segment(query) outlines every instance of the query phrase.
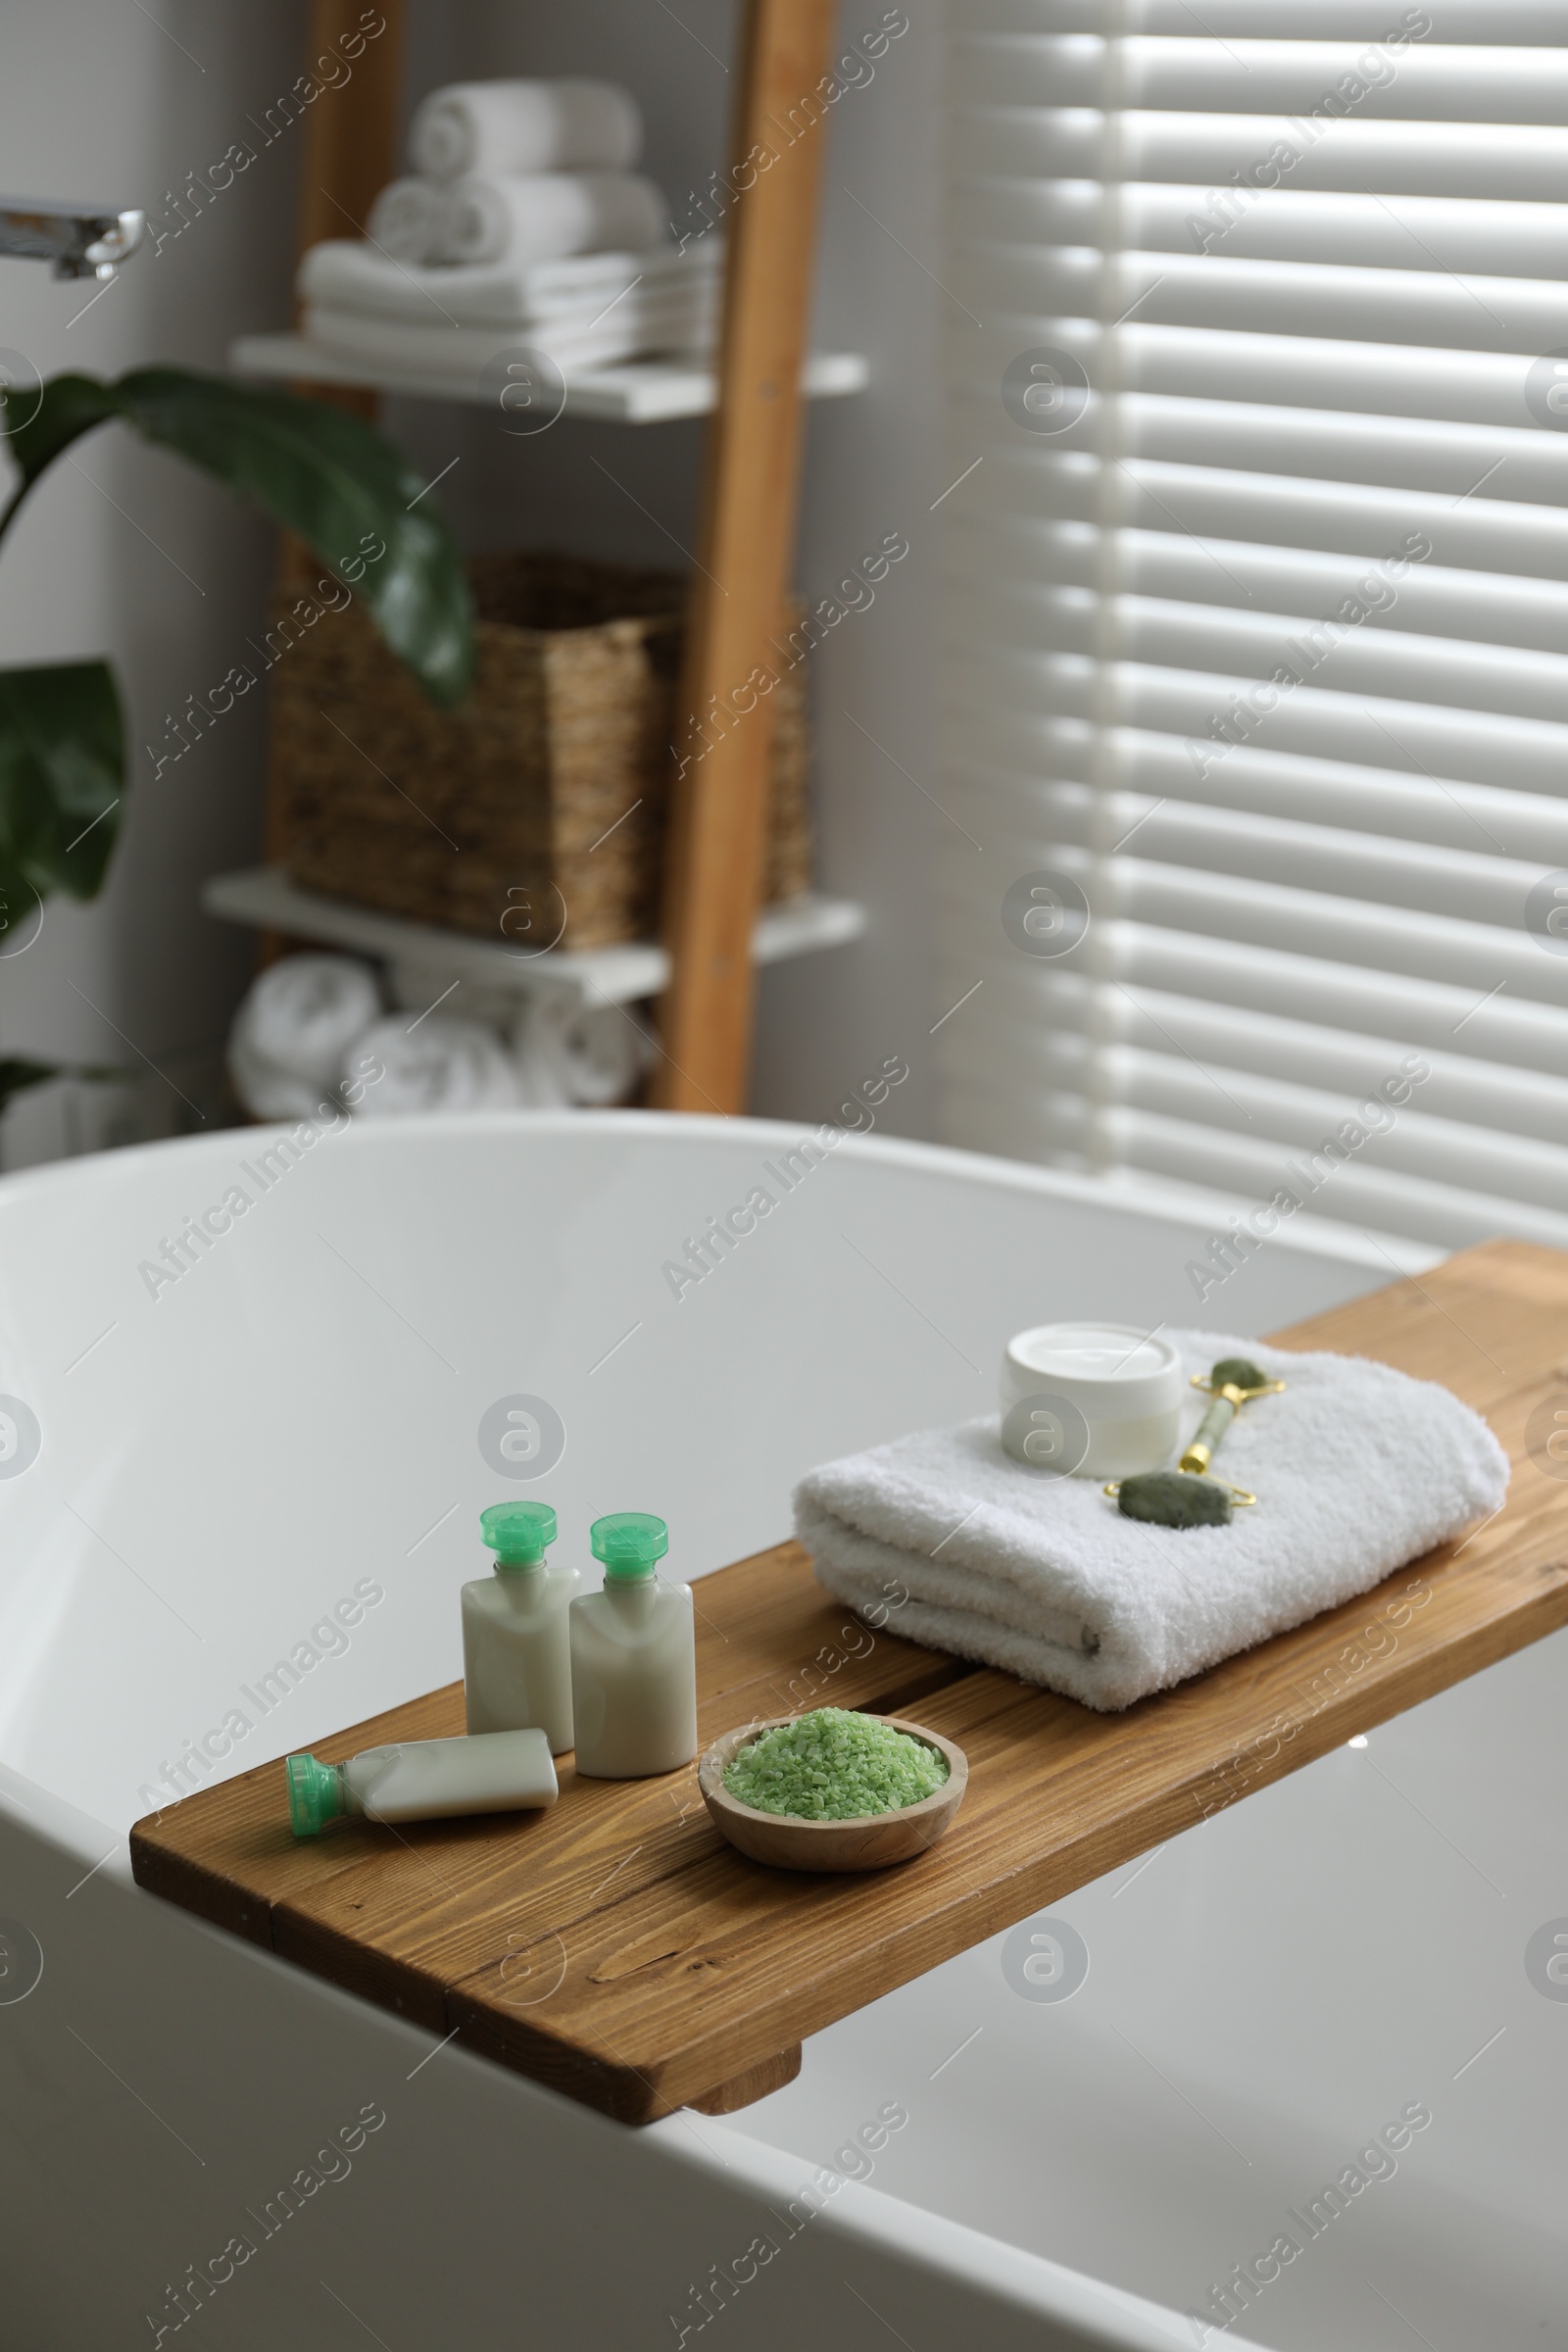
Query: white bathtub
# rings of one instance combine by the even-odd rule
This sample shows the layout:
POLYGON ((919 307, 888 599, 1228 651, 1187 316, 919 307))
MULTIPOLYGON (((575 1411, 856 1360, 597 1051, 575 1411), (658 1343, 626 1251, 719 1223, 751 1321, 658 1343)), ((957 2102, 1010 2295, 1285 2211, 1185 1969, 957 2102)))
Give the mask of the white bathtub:
MULTIPOLYGON (((1384 1728, 1056 1907, 1089 1948, 1088 1981, 1063 2004, 1021 1998, 988 1943, 816 2038, 796 2084, 723 2124, 686 2114, 634 2133, 428 2036, 141 1893, 129 1882, 123 1832, 205 1740, 211 1779, 283 1752, 460 1672, 456 1587, 480 1569, 474 1515, 498 1491, 476 1440, 487 1407, 523 1392, 555 1406, 566 1446, 545 1489, 570 1540, 595 1511, 651 1507, 672 1523, 672 1565, 696 1577, 786 1533, 791 1481, 825 1453, 991 1405, 1001 1343, 1013 1328, 1064 1314, 1192 1321, 1193 1212, 1129 1208, 1090 1183, 876 1139, 844 1142, 789 1191, 762 1173, 800 1135, 761 1123, 553 1114, 360 1129, 257 1181, 263 1131, 128 1152, 0 1183, 0 1391, 37 1415, 39 1451, 0 1495, 0 2344, 75 2352, 197 2332, 228 2352, 349 2346, 574 2347, 839 2345, 1166 2345, 1201 2339, 1184 2313, 1257 2255, 1406 2103, 1432 2112, 1401 2155, 1253 2298, 1230 2335, 1278 2346, 1563 2345, 1560 2125, 1568 2005, 1540 1994, 1522 1965, 1529 1934, 1568 1906, 1555 1801, 1568 1766, 1560 1638, 1384 1728), (893 2105, 908 2119, 751 2278, 746 2250, 859 2128, 893 2105), (778 1205, 702 1283, 674 1297, 664 1261, 760 1181, 778 1205), (365 1578, 385 1595, 260 1719, 256 1683, 365 1578), (238 1183, 253 1198, 173 1284, 139 1270, 238 1183), (302 2170, 320 2186, 268 2234, 269 2201, 302 2170), (362 2110, 384 2118, 348 2158, 318 2155, 362 2110)), ((1315 1232, 1269 1250, 1208 1300, 1202 1320, 1250 1334, 1377 1286, 1382 1259, 1315 1232)))

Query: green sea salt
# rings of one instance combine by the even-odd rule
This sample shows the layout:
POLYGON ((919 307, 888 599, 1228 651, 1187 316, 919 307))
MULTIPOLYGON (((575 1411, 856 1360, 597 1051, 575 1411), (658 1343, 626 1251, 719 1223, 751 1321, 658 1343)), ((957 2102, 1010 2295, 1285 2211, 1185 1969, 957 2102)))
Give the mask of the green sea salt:
POLYGON ((760 1811, 809 1820, 845 1820, 899 1809, 932 1796, 948 1780, 948 1764, 942 1754, 871 1715, 824 1707, 763 1733, 736 1756, 723 1773, 724 1788, 739 1801, 760 1811))

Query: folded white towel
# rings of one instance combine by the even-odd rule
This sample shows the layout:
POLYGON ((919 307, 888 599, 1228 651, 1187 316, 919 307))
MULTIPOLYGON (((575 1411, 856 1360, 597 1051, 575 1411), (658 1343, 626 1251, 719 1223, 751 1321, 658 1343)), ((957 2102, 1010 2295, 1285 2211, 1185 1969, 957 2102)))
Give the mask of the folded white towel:
POLYGON ((394 261, 420 265, 436 259, 440 233, 445 221, 444 190, 422 179, 406 177, 394 180, 380 191, 371 207, 367 223, 367 235, 394 261))
POLYGON ((600 1106, 620 1101, 628 1094, 646 1066, 649 1047, 647 1038, 629 1014, 617 1005, 586 1005, 574 993, 540 990, 524 1003, 514 1035, 520 1098, 528 1107, 600 1106))
POLYGON ((669 247, 640 254, 604 252, 525 265, 508 263, 425 266, 398 264, 365 240, 333 239, 312 246, 302 260, 295 286, 303 303, 405 320, 423 325, 493 325, 519 328, 550 321, 564 324, 593 319, 618 298, 644 303, 666 293, 709 308, 717 301, 723 239, 714 237, 680 253, 669 247))
POLYGON ((642 147, 642 122, 636 102, 623 87, 595 79, 500 79, 448 85, 429 94, 416 109, 411 128, 410 152, 416 169, 430 179, 447 180, 471 172, 532 172, 589 168, 623 169, 635 163, 642 147))
POLYGON ((234 1018, 228 1042, 227 1064, 242 1104, 257 1117, 305 1117, 318 1107, 322 1095, 335 1088, 347 1052, 380 1012, 379 991, 370 967, 352 957, 328 954, 300 954, 275 962, 253 982, 234 1018))
POLYGON ((521 265, 599 251, 641 252, 669 242, 665 203, 657 185, 641 175, 613 171, 484 176, 471 174, 450 183, 441 194, 436 241, 427 259, 466 265, 504 261, 521 265))
POLYGON ((592 327, 568 328, 550 321, 526 328, 431 325, 311 305, 304 314, 303 330, 308 340, 346 357, 429 371, 477 374, 502 351, 521 345, 553 361, 564 372, 617 364, 645 352, 700 353, 712 342, 713 319, 681 303, 628 310, 621 304, 592 327))
MULTIPOLYGON (((1036 1478, 1003 1452, 996 1416, 905 1439, 814 1470, 795 1491, 796 1530, 827 1591, 902 1637, 994 1666, 1104 1710, 1118 1710, 1348 1599, 1501 1505, 1508 1485, 1508 1460, 1486 1424, 1446 1390, 1362 1358, 1282 1351, 1225 1335, 1170 1332, 1190 1374, 1228 1354, 1244 1354, 1290 1387, 1246 1408, 1227 1435, 1215 1469, 1259 1496, 1227 1526, 1175 1532, 1122 1518, 1096 1480, 1036 1478)), ((1183 1445, 1204 1405, 1195 1392, 1183 1445)))
MULTIPOLYGON (((351 1060, 361 1063, 368 1054, 380 1063, 385 1075, 364 1092, 356 1116, 392 1117, 427 1111, 459 1111, 513 1107, 519 1102, 514 1067, 495 1032, 480 1023, 432 1014, 412 1028, 400 1014, 379 1021, 355 1043, 351 1060)), ((350 1076, 350 1056, 345 1057, 343 1076, 350 1076)))

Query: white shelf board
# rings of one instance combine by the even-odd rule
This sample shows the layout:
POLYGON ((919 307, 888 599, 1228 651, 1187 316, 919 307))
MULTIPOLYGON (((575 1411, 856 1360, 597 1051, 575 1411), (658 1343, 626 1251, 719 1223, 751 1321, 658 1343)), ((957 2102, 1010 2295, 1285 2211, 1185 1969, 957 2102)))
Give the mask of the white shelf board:
MULTIPOLYGON (((412 921, 298 889, 280 867, 260 867, 209 878, 201 890, 201 905, 207 913, 241 924, 279 931, 377 957, 445 969, 492 989, 521 995, 541 984, 574 984, 600 1000, 626 1004, 661 992, 669 974, 666 951, 654 943, 634 943, 586 951, 549 951, 528 956, 501 943, 412 921)), ((863 934, 866 910, 857 903, 820 898, 812 894, 760 913, 753 936, 756 961, 768 964, 844 944, 863 934)))
MULTIPOLYGON (((312 381, 472 403, 488 402, 472 370, 440 370, 351 359, 291 332, 244 336, 230 345, 230 365, 238 373, 294 381, 312 381)), ((710 414, 716 399, 716 379, 710 369, 685 362, 653 359, 580 371, 568 376, 564 415, 624 423, 645 423, 710 414)), ((802 390, 809 398, 841 397, 863 391, 869 379, 868 362, 861 355, 850 353, 812 354, 803 369, 802 390)), ((506 339, 504 330, 498 330, 498 350, 506 339)))

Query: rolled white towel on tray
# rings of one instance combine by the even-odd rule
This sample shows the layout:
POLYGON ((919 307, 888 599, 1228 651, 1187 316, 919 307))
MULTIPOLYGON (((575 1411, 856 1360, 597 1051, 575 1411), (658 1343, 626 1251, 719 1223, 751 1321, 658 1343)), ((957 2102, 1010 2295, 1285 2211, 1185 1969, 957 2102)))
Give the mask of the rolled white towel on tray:
POLYGON ((621 86, 589 78, 536 79, 516 78, 451 84, 431 92, 416 109, 410 131, 410 152, 417 171, 432 180, 449 180, 469 172, 538 172, 589 168, 621 170, 635 163, 642 147, 642 122, 635 99, 621 86))
MULTIPOLYGON (((1241 1353, 1289 1387, 1245 1408, 1227 1435, 1215 1470, 1259 1496, 1227 1526, 1174 1531, 1123 1518, 1094 1479, 1036 1477, 1002 1451, 997 1415, 903 1439, 811 1471, 795 1492, 796 1530, 827 1591, 892 1632, 1063 1692, 1097 1709, 1119 1710, 1356 1595, 1501 1505, 1508 1486, 1508 1460, 1485 1422, 1445 1389, 1363 1358, 1285 1351, 1211 1332, 1169 1332, 1190 1374, 1241 1353)), ((1187 1443, 1205 1400, 1195 1392, 1181 1442, 1187 1443)))
POLYGON ((665 293, 710 309, 716 303, 723 256, 723 239, 714 236, 683 252, 664 247, 642 253, 605 252, 528 264, 399 265, 365 240, 334 239, 316 244, 303 257, 295 284, 301 301, 310 305, 430 325, 493 325, 518 327, 591 319, 619 297, 644 303, 665 293))
POLYGON ((392 180, 374 199, 367 223, 368 236, 391 261, 416 265, 435 261, 446 215, 443 189, 423 179, 405 177, 392 180))
POLYGON ((669 241, 664 200, 655 183, 641 175, 618 172, 580 172, 503 175, 466 175, 441 190, 435 243, 427 258, 458 266, 505 261, 521 265, 600 251, 642 251, 666 245, 669 241))
POLYGON ((229 1071, 242 1103, 258 1118, 310 1116, 337 1084, 346 1054, 379 1014, 381 998, 371 969, 355 958, 332 954, 301 954, 279 960, 257 978, 242 1003, 231 1026, 227 1055, 229 1071))
MULTIPOLYGON (((351 1057, 357 1064, 371 1055, 384 1074, 365 1090, 356 1116, 381 1118, 435 1111, 467 1111, 515 1107, 519 1098, 514 1066, 495 1032, 480 1023, 432 1014, 412 1027, 398 1014, 379 1021, 357 1041, 351 1057)), ((342 1075, 351 1076, 347 1055, 342 1075)))

